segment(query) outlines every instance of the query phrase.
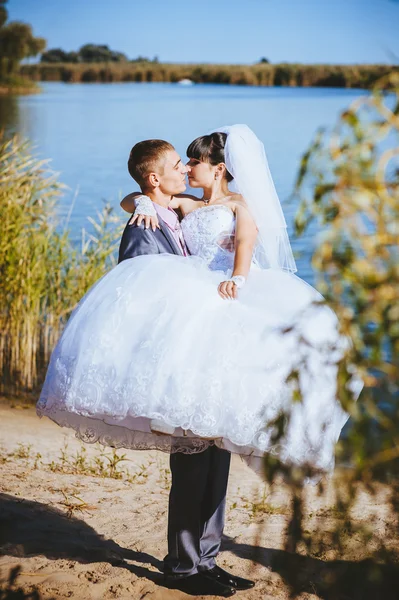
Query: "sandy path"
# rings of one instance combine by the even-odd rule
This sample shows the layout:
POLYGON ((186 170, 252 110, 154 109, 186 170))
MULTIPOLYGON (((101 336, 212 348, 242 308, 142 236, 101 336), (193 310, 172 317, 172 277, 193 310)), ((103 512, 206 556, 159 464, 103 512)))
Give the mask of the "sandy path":
MULTIPOLYGON (((162 560, 166 552, 167 505, 169 485, 168 456, 161 453, 124 451, 129 462, 120 463, 119 469, 129 469, 129 481, 126 474, 120 479, 78 473, 83 461, 89 463, 101 455, 101 449, 95 446, 82 446, 71 431, 60 428, 47 419, 38 419, 33 409, 10 408, 3 404, 0 408, 0 493, 0 572, 4 582, 13 567, 20 565, 21 569, 17 584, 27 594, 35 585, 41 599, 68 598, 87 600, 129 599, 174 600, 189 598, 186 594, 162 588, 162 560), (66 442, 66 460, 61 460, 61 450, 66 442)), ((218 564, 236 574, 256 579, 256 586, 252 591, 238 593, 235 597, 250 600, 289 599, 288 573, 275 567, 279 559, 291 558, 283 549, 287 512, 287 492, 282 488, 267 499, 270 507, 269 515, 259 510, 257 503, 264 490, 263 484, 238 457, 233 457, 228 493, 225 536, 218 564)), ((314 593, 317 574, 327 564, 322 560, 295 555, 290 569, 301 569, 307 573, 301 598, 309 600, 327 596, 314 593)), ((365 498, 361 510, 362 516, 378 507, 379 525, 384 536, 384 519, 381 502, 365 498)), ((322 514, 328 507, 328 502, 315 497, 314 490, 309 490, 313 514, 322 514)))

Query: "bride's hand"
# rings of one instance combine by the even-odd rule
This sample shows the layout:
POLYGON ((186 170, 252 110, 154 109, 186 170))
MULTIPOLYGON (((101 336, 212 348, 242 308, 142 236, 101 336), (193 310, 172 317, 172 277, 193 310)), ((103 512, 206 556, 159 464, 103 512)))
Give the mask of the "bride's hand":
POLYGON ((160 227, 158 217, 154 206, 150 198, 144 195, 140 195, 135 197, 135 210, 133 216, 129 221, 129 225, 133 225, 137 220, 137 226, 140 226, 144 219, 145 230, 151 227, 153 231, 160 227))
POLYGON ((219 284, 218 288, 218 292, 220 296, 224 299, 236 299, 237 297, 237 293, 238 289, 236 284, 233 281, 229 280, 223 282, 219 284))
POLYGON ((141 226, 139 225, 144 221, 145 230, 146 229, 151 228, 154 232, 156 228, 160 228, 158 219, 157 215, 153 216, 140 214, 136 214, 129 220, 129 225, 133 225, 137 220, 137 226, 141 226))

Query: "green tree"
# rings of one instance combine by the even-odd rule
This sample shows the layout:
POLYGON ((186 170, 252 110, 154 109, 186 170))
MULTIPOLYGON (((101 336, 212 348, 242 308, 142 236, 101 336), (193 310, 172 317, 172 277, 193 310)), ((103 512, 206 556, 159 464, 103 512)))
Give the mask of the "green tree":
POLYGON ((42 38, 34 36, 30 25, 22 22, 7 22, 7 12, 5 6, 6 0, 0 0, 0 79, 5 79, 9 78, 17 73, 19 68, 20 63, 23 59, 36 56, 44 50, 46 46, 46 41, 42 38))
POLYGON ((79 54, 77 52, 73 51, 66 53, 66 57, 65 62, 70 63, 76 63, 80 62, 79 54))
POLYGON ((78 52, 67 52, 60 48, 52 48, 42 54, 41 59, 41 63, 91 63, 124 62, 128 60, 125 54, 112 50, 106 45, 86 44, 80 48, 78 52))
POLYGON ((0 0, 0 27, 2 27, 5 23, 7 19, 7 11, 5 5, 7 0, 0 0))
POLYGON ((60 63, 67 62, 67 55, 69 54, 60 48, 55 48, 47 50, 49 51, 42 53, 40 61, 43 63, 60 63))
POLYGON ((67 52, 60 48, 54 48, 42 53, 40 61, 42 63, 50 63, 54 64, 65 63, 77 63, 80 61, 79 54, 73 51, 71 52, 67 52))
POLYGON ((89 63, 93 62, 97 63, 108 62, 122 62, 127 61, 126 55, 120 52, 114 51, 112 50, 106 45, 86 44, 79 49, 78 53, 80 62, 89 63))

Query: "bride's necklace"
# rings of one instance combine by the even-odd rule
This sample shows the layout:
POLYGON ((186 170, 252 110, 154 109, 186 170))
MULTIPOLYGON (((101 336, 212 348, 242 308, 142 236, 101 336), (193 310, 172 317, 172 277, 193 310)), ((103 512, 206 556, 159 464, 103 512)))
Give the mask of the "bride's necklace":
MULTIPOLYGON (((207 205, 209 204, 211 200, 210 198, 206 199, 207 198, 203 197, 200 199, 205 203, 203 204, 207 205)), ((218 200, 224 199, 222 198, 226 198, 229 196, 224 195, 218 198, 215 198, 214 200, 215 204, 218 200)))

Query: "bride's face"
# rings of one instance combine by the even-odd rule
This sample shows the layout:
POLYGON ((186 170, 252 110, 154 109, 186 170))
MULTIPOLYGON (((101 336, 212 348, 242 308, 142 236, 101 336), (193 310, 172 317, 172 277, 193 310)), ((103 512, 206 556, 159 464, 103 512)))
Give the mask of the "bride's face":
POLYGON ((188 180, 190 187, 195 188, 209 188, 215 180, 215 175, 216 167, 207 162, 203 162, 193 158, 190 158, 187 164, 188 169, 189 167, 188 176, 188 180))

